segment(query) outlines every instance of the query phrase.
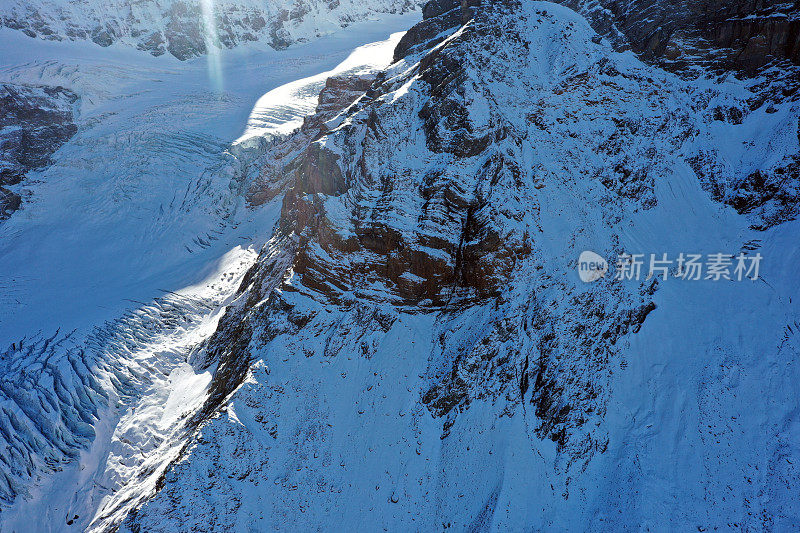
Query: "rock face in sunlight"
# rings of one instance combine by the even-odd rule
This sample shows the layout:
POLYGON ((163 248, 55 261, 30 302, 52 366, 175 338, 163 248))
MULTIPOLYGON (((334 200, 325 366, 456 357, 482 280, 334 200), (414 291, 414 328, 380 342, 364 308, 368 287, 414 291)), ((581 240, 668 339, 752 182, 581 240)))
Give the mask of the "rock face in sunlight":
MULTIPOLYGON (((257 254, 247 246, 260 246, 268 237, 279 212, 280 198, 258 202, 258 209, 248 209, 249 191, 257 189, 246 170, 268 161, 259 144, 243 148, 236 143, 257 97, 288 85, 298 93, 266 110, 271 126, 303 124, 308 87, 325 87, 325 72, 352 72, 355 78, 331 79, 319 108, 332 118, 362 93, 379 70, 389 64, 398 33, 417 19, 413 13, 366 24, 288 51, 255 50, 244 54, 243 64, 228 65, 231 77, 222 94, 209 86, 205 61, 185 62, 123 50, 102 50, 87 42, 55 43, 29 39, 16 31, 0 30, 3 49, 11 52, 0 69, 2 84, 2 170, 4 211, 16 208, 22 199, 24 209, 0 226, 0 450, 0 530, 20 531, 70 528, 108 530, 153 493, 162 473, 182 447, 193 427, 187 424, 206 401, 210 376, 203 342, 214 333, 217 319, 257 254), (125 285, 116 293, 113 284, 125 285)), ((308 124, 305 133, 312 136, 325 125, 320 121, 308 124)))
MULTIPOLYGON (((167 187, 150 211, 135 212, 145 233, 195 231, 182 259, 219 247, 236 259, 197 266, 207 281, 141 305, 120 318, 92 328, 87 341, 74 333, 22 338, 0 353, 0 453, 0 525, 13 531, 33 510, 45 509, 46 519, 89 531, 335 531, 790 530, 800 525, 800 420, 796 411, 800 356, 797 272, 800 204, 800 4, 752 2, 433 0, 422 7, 423 20, 390 39, 386 61, 347 59, 336 68, 272 88, 258 100, 239 140, 227 146, 217 124, 199 121, 198 131, 148 137, 140 130, 75 137, 88 146, 124 152, 126 165, 139 170, 135 155, 156 166, 155 179, 133 187, 128 176, 93 188, 123 206, 175 176, 180 189, 167 187), (760 276, 686 276, 677 254, 759 255, 760 276), (623 254, 642 254, 642 276, 623 278, 623 254), (596 266, 589 277, 579 277, 580 257, 596 266)), ((182 60, 208 51, 201 3, 124 4, 109 18, 87 0, 67 4, 41 0, 41 5, 8 4, 2 24, 40 38, 129 45, 182 60)), ((227 0, 212 6, 218 43, 229 48, 257 39, 278 48, 376 14, 411 9, 406 1, 237 3, 227 0)), ((156 78, 132 87, 149 106, 126 120, 151 130, 169 106, 156 98, 167 84, 156 78)), ((233 92, 201 99, 193 85, 172 116, 187 121, 235 100, 233 92)), ((5 161, 54 155, 21 142, 9 145, 5 161)), ((92 119, 102 126, 117 112, 103 107, 92 119)), ((56 91, 48 96, 72 104, 69 94, 56 91)), ((162 262, 160 253, 143 250, 148 261, 162 262)), ((67 129, 65 114, 47 120, 67 129)), ((298 64, 323 51, 310 48, 298 64)))
POLYGON ((367 3, 350 0, 286 0, 263 2, 252 0, 213 0, 191 1, 182 0, 131 2, 120 0, 113 2, 43 0, 33 3, 21 0, 12 0, 0 6, 0 26, 18 30, 31 37, 53 40, 90 40, 104 48, 116 43, 135 47, 156 56, 168 53, 181 60, 207 54, 209 46, 232 48, 250 42, 261 41, 276 49, 285 48, 293 43, 306 41, 362 20, 368 20, 387 13, 401 13, 414 9, 417 4, 411 0, 374 0, 367 3))

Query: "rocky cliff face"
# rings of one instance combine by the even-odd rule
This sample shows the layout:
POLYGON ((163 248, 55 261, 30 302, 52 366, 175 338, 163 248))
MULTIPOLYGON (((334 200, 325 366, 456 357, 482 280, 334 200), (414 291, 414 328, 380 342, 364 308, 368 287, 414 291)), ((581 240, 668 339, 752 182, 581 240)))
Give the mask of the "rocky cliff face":
POLYGON ((387 13, 401 13, 415 8, 416 4, 409 0, 378 0, 365 5, 351 0, 283 0, 276 2, 240 1, 209 1, 125 2, 101 3, 90 0, 67 2, 56 0, 43 0, 35 3, 19 1, 5 3, 0 10, 0 25, 23 32, 32 37, 54 40, 90 40, 103 47, 118 43, 134 47, 157 56, 168 53, 181 60, 207 54, 209 47, 232 48, 249 42, 260 41, 278 50, 295 42, 308 40, 360 20, 387 13))
MULTIPOLYGON (((790 499, 797 482, 779 488, 767 479, 740 481, 744 471, 770 469, 784 452, 797 458, 797 449, 776 451, 784 433, 754 434, 736 443, 763 441, 763 451, 748 451, 747 468, 733 454, 702 457, 697 481, 710 500, 693 501, 674 474, 659 469, 670 487, 666 496, 648 491, 639 452, 658 455, 649 439, 658 408, 640 405, 614 434, 626 367, 676 345, 664 358, 689 351, 705 362, 724 350, 675 310, 694 294, 655 278, 633 282, 605 279, 591 285, 580 285, 573 271, 578 253, 592 246, 608 258, 640 246, 695 247, 694 231, 716 246, 745 247, 748 223, 765 232, 795 218, 798 102, 791 92, 777 95, 768 78, 721 84, 707 78, 685 80, 612 49, 577 13, 549 2, 490 2, 432 2, 425 7, 425 20, 406 34, 395 52, 396 62, 338 117, 326 111, 278 147, 252 194, 253 201, 286 191, 277 231, 243 281, 239 295, 207 347, 205 365, 217 365, 207 402, 190 424, 195 433, 181 457, 164 473, 154 497, 124 521, 125 530, 265 528, 302 529, 358 523, 376 528, 500 530, 572 525, 622 528, 645 517, 678 528, 731 526, 731 516, 708 503, 725 494, 734 502, 736 526, 759 528, 791 521, 799 511, 790 499), (737 237, 720 236, 719 217, 736 217, 723 203, 744 214, 737 237), (773 494, 752 513, 752 492, 773 494)), ((638 51, 644 59, 669 58, 680 34, 712 43, 703 53, 726 48, 727 59, 748 70, 776 59, 794 61, 792 6, 768 16, 786 15, 785 23, 727 22, 713 35, 706 33, 716 20, 743 17, 760 6, 729 8, 710 3, 680 10, 663 3, 612 5, 602 11, 578 5, 604 34, 638 51), (757 46, 766 27, 772 27, 768 46, 757 46)), ((697 395, 704 421, 724 416, 703 385, 697 395)), ((731 312, 728 299, 710 296, 699 308, 731 312)), ((769 361, 786 361, 797 348, 767 349, 769 361)), ((761 289, 748 286, 736 297, 763 303, 761 289)), ((706 446, 719 429, 715 422, 697 431, 706 446)), ((789 405, 766 417, 777 428, 789 405)), ((332 80, 326 90, 363 83, 332 80)), ((671 442, 695 442, 679 429, 671 442)))
POLYGON ((751 73, 773 61, 785 61, 800 65, 800 5, 796 2, 769 2, 754 0, 720 1, 657 1, 651 0, 586 2, 582 0, 564 0, 560 2, 584 14, 590 20, 597 31, 623 47, 629 47, 647 59, 677 68, 683 68, 693 63, 720 68, 739 68, 751 73))

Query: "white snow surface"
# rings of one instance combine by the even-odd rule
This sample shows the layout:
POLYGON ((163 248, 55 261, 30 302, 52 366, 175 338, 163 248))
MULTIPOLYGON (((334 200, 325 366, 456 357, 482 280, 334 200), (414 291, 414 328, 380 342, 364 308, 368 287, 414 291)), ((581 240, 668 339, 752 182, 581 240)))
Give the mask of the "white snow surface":
POLYGON ((245 131, 241 137, 236 140, 237 145, 247 146, 255 141, 264 142, 276 136, 286 135, 301 126, 303 117, 311 114, 316 107, 319 94, 329 77, 344 74, 360 75, 379 71, 388 67, 395 47, 402 36, 402 32, 397 32, 387 40, 362 46, 356 49, 342 62, 333 69, 285 84, 261 96, 254 106, 248 119, 245 131))

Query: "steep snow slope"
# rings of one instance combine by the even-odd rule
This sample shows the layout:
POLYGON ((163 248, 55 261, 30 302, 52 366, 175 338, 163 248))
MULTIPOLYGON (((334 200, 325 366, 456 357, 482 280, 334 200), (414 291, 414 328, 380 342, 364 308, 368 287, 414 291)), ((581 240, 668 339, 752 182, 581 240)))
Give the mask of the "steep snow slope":
POLYGON ((159 491, 123 523, 123 531, 352 529, 511 531, 550 529, 788 530, 799 526, 797 397, 800 287, 793 267, 800 258, 796 213, 783 209, 796 203, 798 175, 786 166, 800 151, 798 104, 790 92, 770 91, 766 80, 705 77, 687 80, 642 63, 631 53, 617 53, 577 13, 548 2, 497 1, 470 8, 469 3, 439 2, 425 11, 433 21, 409 32, 402 55, 343 116, 334 119, 264 176, 290 180, 278 226, 207 345, 207 363, 217 363, 205 405, 189 425, 194 434, 158 484, 159 491), (575 270, 578 255, 589 248, 612 260, 620 253, 762 253, 761 278, 755 281, 662 279, 580 281, 575 270), (736 207, 716 185, 734 193, 750 189, 762 210, 736 207), (755 170, 782 175, 777 187, 752 179, 755 170), (712 186, 704 168, 715 168, 712 186))
POLYGON ((410 0, 373 0, 367 3, 350 0, 209 0, 125 1, 100 2, 93 0, 7 0, 0 7, 0 26, 18 30, 31 37, 53 40, 87 40, 106 47, 116 44, 133 47, 156 56, 168 53, 181 60, 206 54, 216 54, 219 50, 257 42, 281 50, 294 43, 308 41, 334 32, 355 22, 369 20, 376 21, 387 14, 408 12, 416 8, 416 3, 410 0))
POLYGON ((0 381, 0 437, 4 451, 0 458, 0 521, 3 531, 100 529, 117 520, 150 491, 162 470, 183 445, 184 421, 203 403, 210 373, 191 365, 255 256, 254 252, 269 236, 279 210, 279 199, 254 210, 243 209, 250 165, 256 164, 266 146, 245 146, 236 140, 246 131, 248 116, 271 117, 271 124, 284 134, 308 112, 307 92, 318 91, 326 76, 344 72, 361 75, 387 66, 401 30, 416 21, 413 14, 360 25, 310 44, 281 51, 231 51, 220 55, 215 69, 204 59, 180 63, 173 58, 153 58, 128 49, 100 50, 86 43, 40 43, 4 28, 0 37, 9 54, 2 57, 0 80, 19 86, 62 86, 78 95, 78 133, 53 155, 53 165, 29 173, 20 190, 25 199, 22 209, 0 227, 0 285, 4 286, 0 333, 3 372, 0 381), (302 96, 271 104, 260 99, 265 92, 287 83, 302 96))

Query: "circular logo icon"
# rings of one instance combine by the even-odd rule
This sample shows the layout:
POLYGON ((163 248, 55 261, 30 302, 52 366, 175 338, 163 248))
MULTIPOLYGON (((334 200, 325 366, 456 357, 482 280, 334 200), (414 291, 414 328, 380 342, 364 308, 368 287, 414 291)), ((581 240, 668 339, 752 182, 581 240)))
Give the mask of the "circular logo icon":
POLYGON ((608 264, 604 258, 598 254, 592 251, 585 251, 580 254, 578 262, 578 271, 580 279, 584 282, 589 283, 604 277, 608 270, 608 264))

